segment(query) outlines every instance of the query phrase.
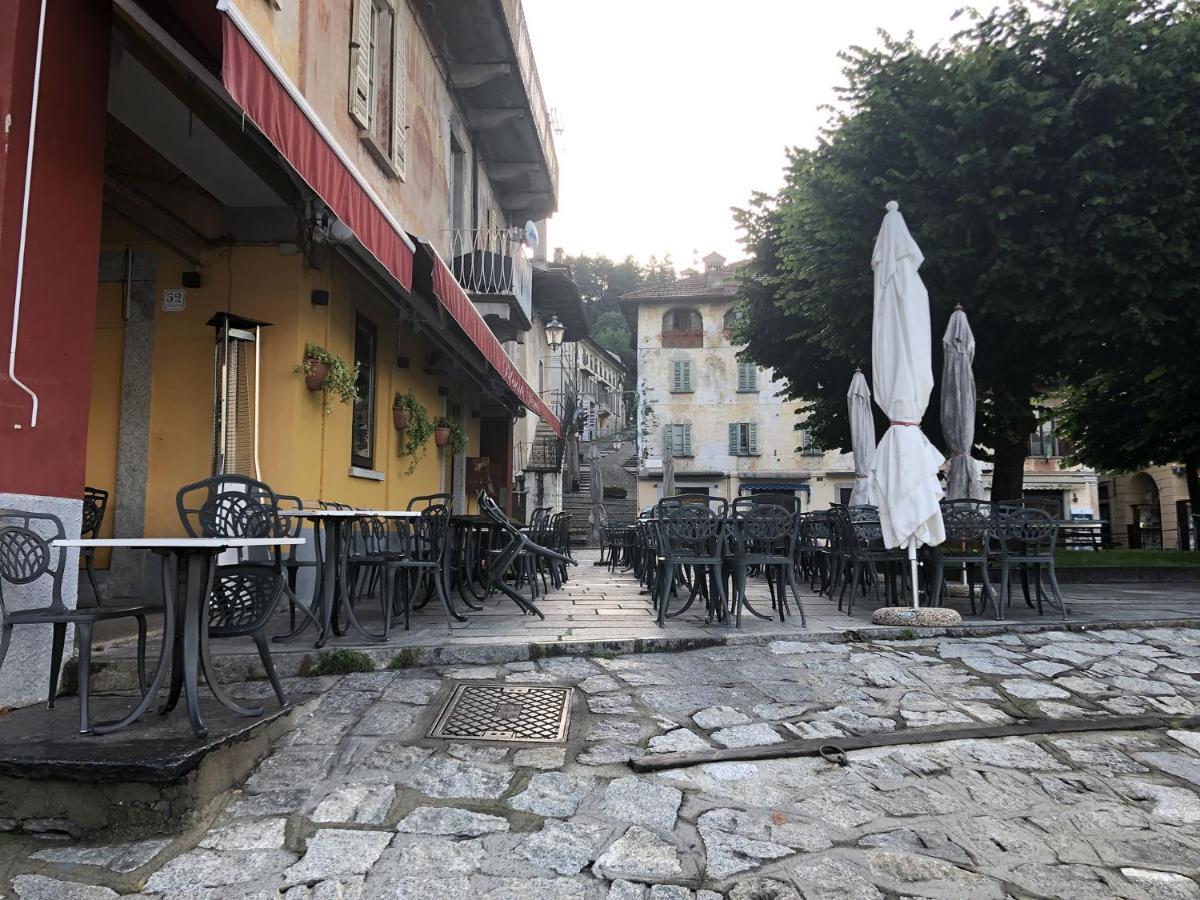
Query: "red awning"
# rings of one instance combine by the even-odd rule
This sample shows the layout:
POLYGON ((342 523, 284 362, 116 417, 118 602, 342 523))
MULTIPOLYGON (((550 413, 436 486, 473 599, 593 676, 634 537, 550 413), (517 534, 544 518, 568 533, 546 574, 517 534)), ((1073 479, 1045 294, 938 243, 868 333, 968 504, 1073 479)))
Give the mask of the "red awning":
POLYGON ((521 404, 545 421, 559 438, 563 436, 562 425, 533 388, 522 376, 490 329, 477 309, 438 254, 428 243, 420 241, 418 255, 423 277, 424 267, 428 266, 431 289, 438 302, 446 309, 468 337, 480 350, 521 404))
MULTIPOLYGON (((233 6, 223 2, 217 7, 223 10, 221 79, 229 95, 333 213, 350 228, 365 248, 408 290, 412 289, 415 244, 343 153, 303 97, 278 68, 233 6)), ((432 292, 523 405, 539 416, 561 437, 562 425, 513 364, 468 297, 433 248, 421 244, 430 265, 432 292)))
POLYGON ((227 8, 222 23, 221 81, 231 97, 332 212, 353 231, 356 237, 405 289, 411 289, 414 247, 406 234, 341 151, 301 96, 256 48, 241 27, 233 8, 227 8))

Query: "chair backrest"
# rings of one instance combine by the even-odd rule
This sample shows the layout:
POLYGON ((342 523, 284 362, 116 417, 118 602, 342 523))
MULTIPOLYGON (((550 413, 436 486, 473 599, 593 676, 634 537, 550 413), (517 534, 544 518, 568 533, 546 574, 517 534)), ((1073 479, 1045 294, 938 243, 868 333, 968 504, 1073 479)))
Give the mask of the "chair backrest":
POLYGON ((792 494, 777 492, 760 492, 753 494, 745 495, 735 498, 732 504, 732 510, 734 515, 745 509, 766 505, 778 506, 783 508, 793 515, 798 515, 800 511, 800 500, 792 494))
POLYGON ((419 506, 425 509, 435 506, 449 506, 453 495, 446 493, 435 493, 435 494, 416 496, 410 499, 406 507, 406 511, 411 511, 419 506))
POLYGON ((851 523, 878 521, 880 517, 878 507, 873 505, 852 505, 845 507, 849 515, 851 523))
POLYGON ((688 504, 677 507, 662 508, 658 523, 661 555, 666 558, 687 558, 720 560, 723 554, 725 534, 725 519, 706 505, 688 504))
POLYGON ((1002 509, 992 518, 991 529, 1000 547, 1002 555, 1052 559, 1056 542, 1058 523, 1045 511, 1034 508, 1002 509))
POLYGON ((659 500, 655 510, 675 509, 690 506, 706 507, 713 510, 719 517, 724 518, 728 515, 729 503, 725 498, 706 494, 681 494, 671 497, 666 497, 659 500))
POLYGON ((52 582, 49 609, 58 610, 64 608, 61 590, 65 567, 66 549, 49 546, 53 540, 66 538, 63 522, 54 515, 11 509, 0 509, 0 616, 6 615, 3 592, 3 582, 15 585, 26 585, 48 576, 52 582))
POLYGON ((276 495, 267 484, 245 476, 223 475, 208 478, 180 488, 177 494, 177 510, 184 527, 190 537, 278 537, 280 528, 276 514, 278 503, 276 495))
POLYGON ((480 512, 488 518, 511 536, 522 537, 518 529, 499 508, 495 501, 482 490, 477 498, 480 512))
POLYGON ((431 504, 422 509, 420 519, 409 520, 414 539, 410 551, 416 559, 425 562, 440 562, 444 560, 449 544, 448 538, 450 526, 450 508, 444 504, 431 504))
POLYGON ((942 514, 946 539, 944 543, 938 547, 936 551, 948 556, 973 555, 986 555, 992 523, 991 514, 976 507, 943 502, 942 507, 942 514))
POLYGON ((735 500, 734 514, 730 520, 730 531, 735 555, 744 556, 791 558, 796 537, 798 522, 796 515, 783 505, 769 504, 756 504, 739 506, 735 500))
POLYGON ((109 496, 108 492, 102 489, 91 487, 84 487, 81 534, 81 538, 98 538, 105 514, 109 496))

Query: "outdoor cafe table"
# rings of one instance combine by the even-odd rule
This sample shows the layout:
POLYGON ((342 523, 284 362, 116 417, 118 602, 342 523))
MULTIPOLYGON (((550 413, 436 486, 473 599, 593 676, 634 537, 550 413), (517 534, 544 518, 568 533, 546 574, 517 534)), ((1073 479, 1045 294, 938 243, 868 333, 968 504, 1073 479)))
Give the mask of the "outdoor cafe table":
MULTIPOLYGON (((399 519, 408 518, 420 518, 421 512, 413 510, 304 509, 283 509, 276 511, 279 517, 301 517, 311 521, 315 531, 323 532, 323 559, 326 563, 321 566, 320 617, 321 624, 315 647, 323 648, 332 633, 336 606, 340 602, 344 605, 349 622, 367 639, 378 640, 359 623, 349 602, 346 577, 350 541, 343 541, 344 528, 356 519, 367 518, 399 519)), ((304 631, 308 624, 306 619, 295 631, 281 639, 286 640, 296 637, 304 631)))
POLYGON ((61 539, 53 542, 53 546, 68 548, 122 548, 151 550, 163 557, 164 626, 162 648, 152 681, 137 707, 120 721, 93 724, 93 733, 110 733, 139 719, 153 703, 170 668, 173 684, 181 682, 193 731, 199 738, 208 734, 199 709, 198 674, 202 665, 210 691, 223 705, 243 715, 258 716, 264 712, 261 707, 243 707, 227 694, 217 681, 210 657, 207 618, 210 583, 216 557, 225 550, 290 546, 306 543, 302 538, 151 538, 61 539), (187 572, 182 596, 175 589, 167 557, 175 558, 177 571, 187 572), (180 643, 182 659, 174 657, 175 642, 180 643))

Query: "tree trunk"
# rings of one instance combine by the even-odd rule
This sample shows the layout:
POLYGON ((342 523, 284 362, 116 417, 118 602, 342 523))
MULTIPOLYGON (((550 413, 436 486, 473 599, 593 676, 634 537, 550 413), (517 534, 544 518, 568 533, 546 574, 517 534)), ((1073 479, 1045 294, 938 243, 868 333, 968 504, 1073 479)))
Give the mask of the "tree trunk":
POLYGON ((1023 438, 1018 440, 1012 438, 1005 440, 997 440, 994 449, 994 467, 991 492, 991 500, 996 501, 1016 500, 1022 498, 1022 491, 1024 464, 1028 447, 1027 439, 1023 438))
MULTIPOLYGON (((1189 505, 1189 513, 1194 526, 1200 523, 1200 454, 1188 457, 1184 461, 1186 482, 1188 491, 1189 505)), ((1194 527, 1192 536, 1193 542, 1192 549, 1200 549, 1200 534, 1195 533, 1198 529, 1194 527)))

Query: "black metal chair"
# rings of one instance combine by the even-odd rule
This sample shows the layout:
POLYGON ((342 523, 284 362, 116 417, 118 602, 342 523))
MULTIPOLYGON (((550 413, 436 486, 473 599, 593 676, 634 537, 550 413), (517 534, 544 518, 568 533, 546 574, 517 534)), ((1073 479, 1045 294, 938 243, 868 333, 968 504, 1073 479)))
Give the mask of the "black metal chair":
POLYGON ((878 519, 867 519, 865 513, 855 517, 848 508, 834 506, 832 510, 833 526, 849 577, 842 576, 838 598, 839 610, 845 598, 847 615, 852 615, 855 595, 861 585, 871 584, 877 603, 879 599, 879 577, 884 576, 892 602, 896 601, 895 576, 898 569, 903 587, 908 562, 907 551, 903 548, 886 548, 883 543, 882 527, 878 519))
POLYGON ((508 597, 525 613, 532 613, 543 619, 543 615, 532 602, 506 583, 506 578, 514 574, 512 570, 521 561, 523 556, 539 556, 565 564, 578 565, 571 558, 548 548, 538 545, 525 533, 516 527, 485 492, 479 492, 478 501, 480 512, 492 521, 508 539, 507 545, 492 552, 487 571, 487 591, 497 590, 508 597))
POLYGON ((416 496, 410 499, 406 507, 406 511, 411 511, 420 506, 425 509, 435 506, 441 506, 450 507, 452 500, 452 495, 448 493, 435 493, 435 494, 416 496))
MULTIPOLYGON (((286 697, 273 665, 265 629, 286 585, 283 567, 283 554, 275 552, 266 561, 253 561, 239 554, 240 562, 215 566, 209 600, 209 638, 251 637, 256 646, 266 674, 281 706, 286 705, 286 697)), ((281 537, 281 527, 277 517, 278 497, 267 484, 244 476, 221 474, 181 487, 177 493, 177 510, 186 532, 192 537, 243 538, 281 537)), ((171 709, 178 699, 181 682, 175 679, 166 708, 171 709)), ((215 680, 215 674, 207 660, 203 660, 207 678, 215 680)))
POLYGON ((1002 618, 1000 598, 992 589, 988 575, 988 555, 992 520, 990 514, 975 506, 976 500, 964 505, 957 501, 944 501, 941 506, 946 539, 941 545, 924 548, 932 570, 929 595, 933 605, 942 606, 944 590, 946 565, 961 566, 968 573, 970 611, 973 616, 976 612, 974 589, 975 568, 981 580, 983 601, 992 603, 996 620, 1002 618))
POLYGON ((1054 550, 1056 546, 1058 524, 1048 513, 1036 508, 1008 509, 999 509, 992 520, 993 547, 992 560, 1000 569, 1000 598, 1002 603, 1011 604, 1011 573, 1015 569, 1023 576, 1030 572, 1035 587, 1038 615, 1043 614, 1043 600, 1060 611, 1065 621, 1068 612, 1056 578, 1054 550), (1041 578, 1044 569, 1049 583, 1051 593, 1046 595, 1041 578))
MULTIPOLYGON (((282 563, 286 576, 284 591, 289 603, 289 627, 292 631, 286 635, 278 635, 273 638, 276 642, 287 640, 296 634, 296 609, 300 611, 319 631, 321 624, 317 617, 320 600, 322 553, 315 526, 313 532, 313 546, 315 554, 313 559, 300 559, 298 555, 299 545, 289 546, 283 554, 282 563), (314 597, 307 607, 299 601, 296 591, 300 571, 314 568, 314 597)), ((302 515, 277 517, 279 537, 301 537, 306 521, 302 515)), ((298 496, 281 494, 277 496, 278 509, 302 511, 306 508, 303 501, 298 496)), ((306 626, 302 622, 301 630, 306 626)))
MULTIPOLYGON (((81 538, 94 539, 101 537, 99 533, 105 516, 109 495, 107 491, 93 487, 85 487, 83 500, 81 538)), ((81 548, 80 554, 85 566, 86 574, 93 592, 97 607, 103 603, 95 576, 94 565, 95 548, 81 548)))
POLYGON ((14 626, 51 624, 53 628, 47 708, 54 708, 68 625, 76 625, 79 648, 78 672, 80 712, 79 733, 90 733, 90 665, 93 627, 96 622, 120 618, 135 618, 138 630, 138 677, 140 690, 145 693, 146 606, 73 609, 66 606, 61 594, 67 555, 66 548, 51 546, 52 541, 66 539, 63 522, 54 515, 10 509, 0 509, 0 669, 7 655, 14 626), (50 582, 50 605, 33 609, 7 610, 2 585, 27 586, 48 578, 50 582))
POLYGON ((781 622, 785 621, 787 612, 787 587, 791 588, 802 623, 806 628, 806 618, 796 583, 795 562, 795 545, 798 521, 795 508, 787 504, 762 502, 753 497, 740 497, 733 502, 733 514, 729 522, 729 543, 735 579, 736 609, 728 624, 740 626, 743 606, 756 616, 765 619, 770 617, 758 613, 749 602, 746 595, 747 578, 751 567, 756 567, 765 575, 781 622))
POLYGON ((657 621, 660 626, 665 625, 666 618, 680 615, 689 609, 697 596, 702 593, 706 596, 706 621, 723 620, 729 612, 723 581, 723 570, 726 536, 725 519, 706 504, 690 503, 676 505, 669 502, 658 509, 657 524, 659 543, 658 556, 661 573, 657 579, 657 621), (690 594, 682 609, 668 614, 668 602, 677 578, 686 569, 691 572, 690 594), (712 591, 704 590, 711 583, 712 591))

